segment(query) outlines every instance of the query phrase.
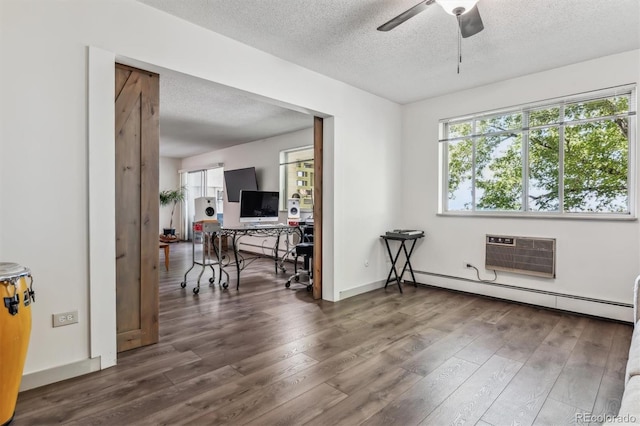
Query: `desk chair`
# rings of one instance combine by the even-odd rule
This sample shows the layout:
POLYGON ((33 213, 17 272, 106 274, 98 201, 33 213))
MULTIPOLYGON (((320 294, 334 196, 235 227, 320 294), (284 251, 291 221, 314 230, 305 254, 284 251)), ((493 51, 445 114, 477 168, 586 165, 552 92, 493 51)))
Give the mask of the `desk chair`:
POLYGON ((297 244, 295 248, 294 269, 294 274, 288 280, 285 285, 286 289, 290 287, 292 281, 299 282, 301 275, 306 275, 308 278, 308 282, 306 287, 307 291, 312 291, 313 281, 313 251, 314 247, 313 240, 313 225, 301 225, 302 233, 301 242, 297 244), (303 256, 303 269, 298 270, 298 257, 303 256))

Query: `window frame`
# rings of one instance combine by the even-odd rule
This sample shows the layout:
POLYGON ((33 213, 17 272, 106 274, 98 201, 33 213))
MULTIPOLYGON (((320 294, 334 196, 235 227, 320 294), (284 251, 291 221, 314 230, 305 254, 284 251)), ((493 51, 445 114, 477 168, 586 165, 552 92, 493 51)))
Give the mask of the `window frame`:
MULTIPOLYGON (((297 182, 303 180, 308 183, 312 181, 311 175, 314 170, 314 149, 313 145, 305 145, 303 146, 281 150, 279 154, 279 164, 280 186, 279 190, 280 194, 280 211, 288 211, 288 206, 287 205, 290 194, 290 188, 287 187, 287 166, 294 164, 304 164, 306 169, 311 169, 304 172, 308 175, 304 177, 298 177, 297 172, 294 177, 297 182), (310 151, 310 157, 306 156, 302 159, 292 160, 288 158, 289 154, 295 153, 302 151, 310 151), (308 162, 312 166, 306 167, 308 162)), ((300 197, 300 212, 313 212, 313 201, 311 203, 311 207, 307 206, 303 201, 304 197, 300 197)), ((311 200, 313 200, 313 194, 311 196, 311 200)))
POLYGON ((592 219, 637 220, 637 160, 636 156, 637 130, 637 88, 635 83, 535 102, 504 108, 442 119, 438 123, 439 134, 438 141, 439 180, 438 215, 451 216, 465 216, 570 219, 592 219), (628 119, 627 195, 627 212, 622 213, 612 212, 580 212, 564 211, 564 149, 559 149, 558 162, 558 195, 559 211, 530 211, 528 196, 530 183, 529 168, 529 134, 533 130, 558 127, 558 139, 564 148, 564 130, 566 126, 577 125, 622 116, 628 119), (449 143, 468 139, 477 140, 483 136, 497 136, 507 133, 521 133, 522 189, 522 210, 478 210, 476 204, 476 142, 473 143, 471 185, 471 200, 472 208, 468 210, 449 210, 449 143), (628 111, 623 114, 565 121, 565 105, 612 97, 617 96, 629 96, 628 111), (517 113, 522 113, 521 128, 481 134, 476 132, 476 122, 483 119, 517 113), (532 110, 559 108, 560 115, 557 123, 529 127, 529 118, 532 110), (472 127, 471 134, 448 139, 448 129, 453 124, 470 122, 472 127))

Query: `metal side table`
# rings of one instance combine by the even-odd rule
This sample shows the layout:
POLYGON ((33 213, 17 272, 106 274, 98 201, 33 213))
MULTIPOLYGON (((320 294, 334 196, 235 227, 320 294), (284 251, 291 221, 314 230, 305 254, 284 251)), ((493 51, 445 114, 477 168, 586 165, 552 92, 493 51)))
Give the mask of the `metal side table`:
POLYGON ((424 231, 392 231, 380 236, 384 241, 386 246, 389 257, 392 263, 386 282, 385 287, 386 288, 390 282, 396 282, 401 293, 402 293, 401 280, 403 275, 408 267, 414 284, 417 288, 417 285, 413 270, 410 262, 410 258, 416 244, 417 240, 424 237, 424 231), (397 274, 396 265, 402 251, 405 255, 405 262, 400 274, 397 274), (398 249, 394 257, 389 244, 389 241, 396 241, 400 242, 398 249), (407 242, 411 242, 409 250, 407 248, 407 242))

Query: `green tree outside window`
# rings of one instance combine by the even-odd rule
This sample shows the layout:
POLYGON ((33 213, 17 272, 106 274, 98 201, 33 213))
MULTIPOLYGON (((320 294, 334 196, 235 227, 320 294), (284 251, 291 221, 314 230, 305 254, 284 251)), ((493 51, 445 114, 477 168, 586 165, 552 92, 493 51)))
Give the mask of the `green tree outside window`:
POLYGON ((582 102, 564 103, 489 116, 482 116, 443 123, 446 147, 447 185, 447 211, 561 212, 575 213, 586 212, 629 213, 629 134, 631 93, 582 102))

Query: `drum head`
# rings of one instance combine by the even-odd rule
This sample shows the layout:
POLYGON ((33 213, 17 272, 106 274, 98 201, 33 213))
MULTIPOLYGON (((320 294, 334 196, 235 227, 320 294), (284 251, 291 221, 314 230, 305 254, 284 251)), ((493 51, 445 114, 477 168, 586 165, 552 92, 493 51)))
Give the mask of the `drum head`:
POLYGON ((30 275, 30 270, 16 263, 4 262, 0 262, 0 281, 4 281, 18 278, 24 276, 30 275))

